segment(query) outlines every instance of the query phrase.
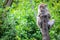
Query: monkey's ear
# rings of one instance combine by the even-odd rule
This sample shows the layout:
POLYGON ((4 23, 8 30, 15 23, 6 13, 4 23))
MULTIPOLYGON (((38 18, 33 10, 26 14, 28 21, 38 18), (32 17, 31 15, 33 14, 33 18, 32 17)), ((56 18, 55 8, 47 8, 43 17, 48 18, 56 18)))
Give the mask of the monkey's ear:
POLYGON ((45 4, 45 7, 47 7, 47 4, 45 4))

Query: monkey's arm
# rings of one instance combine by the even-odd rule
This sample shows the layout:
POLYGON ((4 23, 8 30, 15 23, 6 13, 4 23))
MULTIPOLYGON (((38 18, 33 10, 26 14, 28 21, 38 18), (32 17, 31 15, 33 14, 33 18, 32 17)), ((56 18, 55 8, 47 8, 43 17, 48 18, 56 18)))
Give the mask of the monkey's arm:
POLYGON ((39 16, 37 16, 37 25, 40 29, 41 24, 41 20, 39 16))
POLYGON ((47 9, 45 13, 48 17, 50 20, 51 16, 49 10, 47 9))

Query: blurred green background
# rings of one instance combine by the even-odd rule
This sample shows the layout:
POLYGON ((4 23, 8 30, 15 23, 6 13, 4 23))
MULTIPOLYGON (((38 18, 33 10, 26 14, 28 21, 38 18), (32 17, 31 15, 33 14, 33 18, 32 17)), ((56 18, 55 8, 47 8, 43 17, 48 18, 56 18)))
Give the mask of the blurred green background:
POLYGON ((10 7, 4 7, 3 5, 5 4, 5 0, 0 0, 0 40, 42 40, 42 36, 40 31, 36 24, 36 16, 38 12, 38 5, 43 2, 44 3, 48 5, 48 9, 49 9, 51 15, 51 19, 55 19, 55 22, 53 26, 50 30, 49 32, 50 36, 50 39, 53 40, 60 40, 60 0, 13 0, 13 1, 10 7))

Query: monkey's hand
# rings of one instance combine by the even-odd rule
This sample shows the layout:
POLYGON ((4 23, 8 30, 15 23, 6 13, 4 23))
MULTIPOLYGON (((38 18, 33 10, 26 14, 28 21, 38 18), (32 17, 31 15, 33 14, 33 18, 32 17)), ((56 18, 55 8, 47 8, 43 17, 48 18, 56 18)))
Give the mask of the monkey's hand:
POLYGON ((50 29, 54 23, 56 21, 53 19, 51 20, 49 20, 48 25, 49 25, 48 28, 50 29))

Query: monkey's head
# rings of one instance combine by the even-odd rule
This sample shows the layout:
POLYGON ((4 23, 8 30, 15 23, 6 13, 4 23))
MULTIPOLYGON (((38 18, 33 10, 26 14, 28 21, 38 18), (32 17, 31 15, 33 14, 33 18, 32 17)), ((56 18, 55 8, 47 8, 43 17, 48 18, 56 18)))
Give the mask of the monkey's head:
POLYGON ((42 4, 39 5, 40 9, 44 9, 48 6, 47 5, 42 3, 42 4))
POLYGON ((45 12, 45 11, 47 7, 47 5, 43 3, 39 5, 38 8, 40 12, 45 12))
POLYGON ((43 3, 41 3, 38 7, 38 9, 42 10, 47 8, 47 5, 43 3))

